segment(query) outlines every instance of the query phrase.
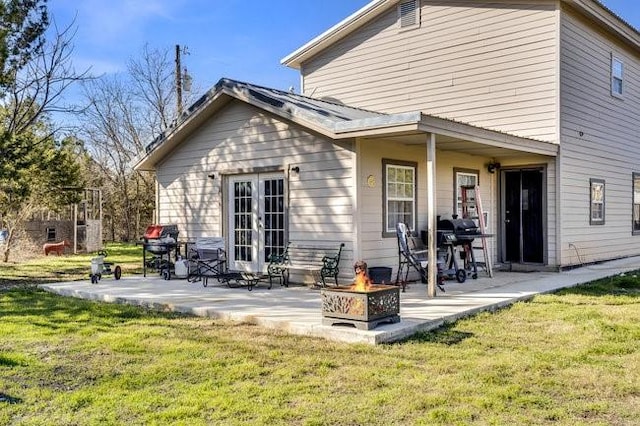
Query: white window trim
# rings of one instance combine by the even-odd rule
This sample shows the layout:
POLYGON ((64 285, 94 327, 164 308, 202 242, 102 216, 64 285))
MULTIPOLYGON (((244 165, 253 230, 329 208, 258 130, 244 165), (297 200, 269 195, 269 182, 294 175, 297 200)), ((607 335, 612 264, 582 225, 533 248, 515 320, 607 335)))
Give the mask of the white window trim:
POLYGON ((599 179, 590 179, 590 225, 605 225, 605 209, 606 193, 605 195, 606 185, 605 180, 599 179), (595 186, 601 186, 602 190, 602 200, 594 200, 593 193, 595 186), (594 210, 595 205, 601 205, 601 217, 594 217, 595 209, 594 210))
POLYGON ((625 86, 624 61, 613 53, 611 55, 610 71, 611 73, 610 77, 611 91, 611 95, 618 98, 624 98, 625 86), (621 67, 621 71, 620 76, 615 75, 615 68, 616 63, 619 63, 621 67), (620 93, 615 90, 616 85, 614 84, 616 81, 620 81, 620 93))
POLYGON ((383 160, 384 185, 383 194, 383 236, 388 237, 396 236, 396 229, 389 229, 389 212, 388 207, 390 201, 412 201, 412 223, 407 224, 410 229, 414 229, 417 225, 417 172, 418 174, 417 165, 418 164, 401 161, 389 160, 383 160), (400 197, 389 197, 387 189, 388 183, 388 172, 391 167, 399 169, 411 170, 413 173, 413 194, 412 199, 400 197))
POLYGON ((479 185, 480 174, 478 170, 462 169, 454 168, 454 180, 455 184, 454 197, 454 214, 458 215, 458 217, 462 218, 462 210, 461 187, 459 177, 464 176, 470 176, 475 178, 476 186, 479 185))
POLYGON ((640 206, 640 184, 636 187, 636 182, 640 182, 640 173, 633 172, 632 175, 632 235, 640 235, 640 229, 636 229, 636 220, 640 218, 637 217, 640 206))

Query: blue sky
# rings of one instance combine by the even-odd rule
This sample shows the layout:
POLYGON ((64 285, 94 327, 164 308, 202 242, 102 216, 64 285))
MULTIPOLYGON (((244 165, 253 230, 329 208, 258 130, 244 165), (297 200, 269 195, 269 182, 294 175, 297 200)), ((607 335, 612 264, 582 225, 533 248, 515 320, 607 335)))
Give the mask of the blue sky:
MULTIPOLYGON (((206 90, 223 76, 285 90, 291 86, 299 88, 298 72, 279 64, 282 58, 368 3, 368 0, 60 0, 49 0, 50 11, 59 26, 66 26, 75 16, 77 29, 73 59, 77 69, 83 70, 90 66, 93 74, 114 73, 124 69, 129 58, 138 57, 146 42, 153 48, 174 48, 175 44, 186 45, 190 53, 182 59, 199 89, 206 90)), ((632 0, 605 0, 605 4, 637 28, 640 27, 640 2, 632 0)))
POLYGON ((181 59, 197 85, 204 90, 215 84, 222 76, 282 89, 294 86, 299 89, 299 73, 280 64, 280 59, 366 4, 368 0, 97 0, 49 0, 50 10, 59 26, 67 24, 76 16, 77 33, 74 40, 74 64, 79 71, 91 67, 94 75, 122 71, 130 57, 138 57, 145 43, 154 48, 174 48, 175 44, 186 45, 190 53, 181 59))

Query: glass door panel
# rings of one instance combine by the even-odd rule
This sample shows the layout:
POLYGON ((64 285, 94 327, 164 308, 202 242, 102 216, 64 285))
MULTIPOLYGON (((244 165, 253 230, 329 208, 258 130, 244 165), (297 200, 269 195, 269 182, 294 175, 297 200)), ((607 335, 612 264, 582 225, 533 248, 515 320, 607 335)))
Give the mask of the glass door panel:
POLYGON ((259 272, 264 271, 272 253, 281 254, 285 246, 285 195, 284 178, 282 173, 272 174, 241 176, 231 177, 229 181, 229 227, 231 231, 230 236, 229 269, 250 272, 259 272))

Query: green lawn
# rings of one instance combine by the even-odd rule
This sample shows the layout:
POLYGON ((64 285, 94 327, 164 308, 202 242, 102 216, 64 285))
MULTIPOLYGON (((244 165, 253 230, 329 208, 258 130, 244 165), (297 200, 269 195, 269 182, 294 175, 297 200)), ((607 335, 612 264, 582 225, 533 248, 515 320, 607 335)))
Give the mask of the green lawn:
MULTIPOLYGON (((66 298, 23 287, 0 291, 0 424, 34 425, 145 424, 266 424, 323 425, 490 424, 619 425, 640 424, 640 279, 630 274, 537 298, 494 313, 484 313, 435 332, 423 334, 402 343, 376 346, 352 345, 282 334, 247 324, 229 324, 222 321, 147 311, 127 305, 110 305, 66 298)), ((73 268, 88 268, 85 258, 73 268)), ((3 280, 12 280, 3 270, 3 280)))
MULTIPOLYGON (((0 289, 19 286, 31 286, 49 282, 88 279, 91 271, 91 259, 97 254, 87 254, 56 256, 56 255, 43 256, 24 262, 14 260, 8 263, 0 263, 0 289)), ((106 245, 105 249, 107 253, 105 260, 121 266, 124 275, 142 272, 142 247, 134 244, 111 243, 106 245)))

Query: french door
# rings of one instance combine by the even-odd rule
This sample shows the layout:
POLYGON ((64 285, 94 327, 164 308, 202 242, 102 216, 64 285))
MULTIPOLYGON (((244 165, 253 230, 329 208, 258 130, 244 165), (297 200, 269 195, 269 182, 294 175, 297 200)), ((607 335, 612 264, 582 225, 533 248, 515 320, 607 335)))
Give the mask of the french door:
POLYGON ((284 250, 285 242, 285 206, 284 175, 279 173, 231 176, 228 185, 229 227, 229 249, 227 254, 229 263, 229 269, 238 271, 253 272, 260 272, 264 271, 271 253, 280 253, 284 250))

